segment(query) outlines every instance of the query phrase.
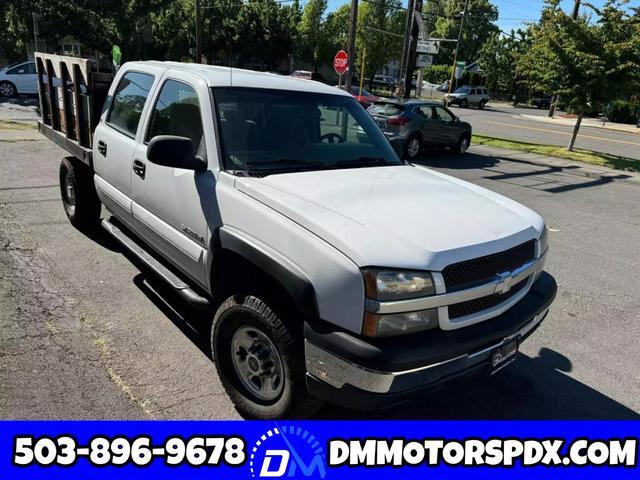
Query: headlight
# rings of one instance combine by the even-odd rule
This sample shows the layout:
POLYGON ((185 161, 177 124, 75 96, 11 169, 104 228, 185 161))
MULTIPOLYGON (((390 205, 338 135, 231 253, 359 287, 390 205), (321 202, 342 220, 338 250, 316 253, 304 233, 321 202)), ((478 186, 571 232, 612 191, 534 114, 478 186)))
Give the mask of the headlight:
MULTIPOLYGON (((382 301, 399 301, 434 295, 435 287, 431 274, 423 271, 407 271, 384 269, 363 269, 366 297, 371 300, 382 301)), ((381 315, 366 311, 364 318, 363 334, 372 337, 385 337, 402 335, 437 328, 438 326, 438 318, 437 309, 381 315)))
POLYGON ((435 294, 435 288, 430 272, 388 270, 382 269, 365 269, 363 272, 365 287, 366 297, 373 300, 384 301, 388 301, 403 300, 427 296, 435 294))
POLYGON ((539 246, 540 248, 539 253, 539 257, 541 257, 547 252, 548 248, 548 231, 546 225, 545 225, 542 233, 539 239, 539 246))
POLYGON ((370 337, 386 337, 403 335, 437 328, 439 324, 438 319, 437 309, 426 310, 413 312, 384 315, 379 315, 367 312, 364 319, 363 334, 370 337))

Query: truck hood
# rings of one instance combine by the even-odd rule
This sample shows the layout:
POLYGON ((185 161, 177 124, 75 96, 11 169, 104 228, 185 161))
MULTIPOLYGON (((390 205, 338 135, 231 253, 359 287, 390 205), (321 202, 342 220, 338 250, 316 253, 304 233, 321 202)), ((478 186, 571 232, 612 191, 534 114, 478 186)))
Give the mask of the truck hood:
POLYGON ((544 226, 542 218, 531 210, 509 199, 474 185, 439 173, 423 167, 406 165, 402 166, 304 172, 270 175, 263 178, 236 178, 236 188, 294 221, 345 254, 360 267, 369 266, 440 270, 449 264, 502 251, 539 236, 544 226))

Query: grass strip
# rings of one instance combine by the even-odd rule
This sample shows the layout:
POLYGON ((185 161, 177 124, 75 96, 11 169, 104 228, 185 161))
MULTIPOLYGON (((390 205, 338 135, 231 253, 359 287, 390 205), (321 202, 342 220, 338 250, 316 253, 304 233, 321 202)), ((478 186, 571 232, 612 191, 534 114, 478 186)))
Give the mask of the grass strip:
POLYGON ((478 145, 483 145, 520 151, 570 160, 627 171, 640 172, 640 160, 632 159, 609 154, 595 152, 582 149, 574 149, 574 151, 569 151, 564 147, 548 145, 535 144, 480 135, 473 135, 472 143, 478 145))

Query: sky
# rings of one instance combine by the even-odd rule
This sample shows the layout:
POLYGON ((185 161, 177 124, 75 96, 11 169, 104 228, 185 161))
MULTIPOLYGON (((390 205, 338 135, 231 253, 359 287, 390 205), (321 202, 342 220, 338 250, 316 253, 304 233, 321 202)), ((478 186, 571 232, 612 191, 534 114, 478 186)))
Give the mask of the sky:
MULTIPOLYGON (((512 29, 516 29, 524 23, 528 21, 538 21, 545 0, 491 0, 493 4, 497 6, 499 10, 499 16, 498 25, 503 31, 508 32, 512 29)), ((328 0, 330 12, 349 0, 328 0)), ((574 0, 563 0, 561 4, 566 11, 571 12, 574 4, 574 0)), ((604 5, 605 0, 589 0, 596 7, 604 5)), ((631 5, 640 5, 640 0, 632 0, 631 5)), ((407 0, 403 0, 403 5, 407 5, 407 0)))

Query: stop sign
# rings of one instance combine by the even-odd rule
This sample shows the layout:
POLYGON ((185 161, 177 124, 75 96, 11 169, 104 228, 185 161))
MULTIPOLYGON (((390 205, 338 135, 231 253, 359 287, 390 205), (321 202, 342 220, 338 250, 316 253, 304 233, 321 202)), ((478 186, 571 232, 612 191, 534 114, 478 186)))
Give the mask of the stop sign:
POLYGON ((337 52, 334 58, 334 69, 337 74, 340 75, 344 74, 348 68, 348 55, 343 49, 337 52))

